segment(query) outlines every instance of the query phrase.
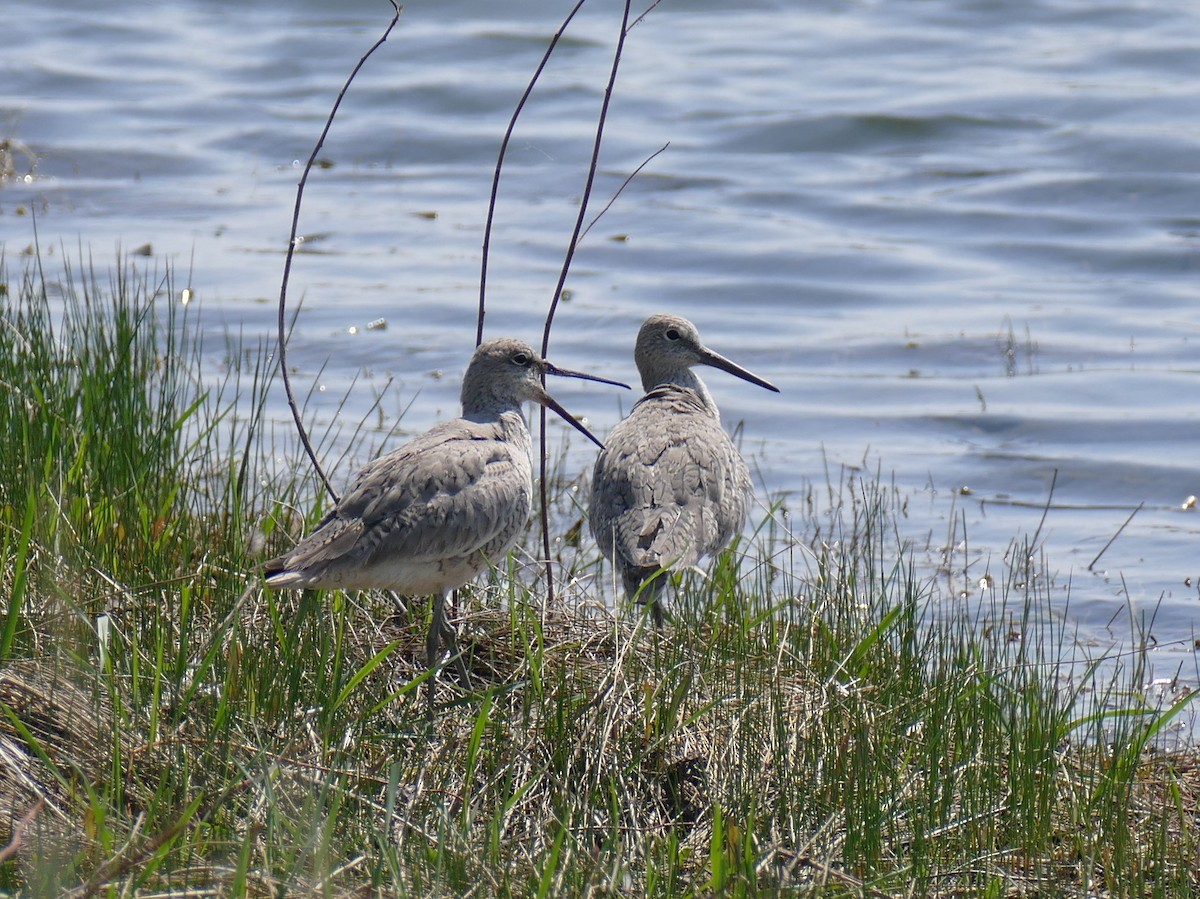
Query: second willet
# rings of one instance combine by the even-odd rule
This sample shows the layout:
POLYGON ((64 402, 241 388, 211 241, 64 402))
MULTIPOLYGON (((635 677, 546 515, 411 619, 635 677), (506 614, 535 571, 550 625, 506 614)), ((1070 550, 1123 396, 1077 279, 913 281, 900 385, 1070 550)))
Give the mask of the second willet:
POLYGON ((589 525, 604 555, 613 562, 628 595, 650 604, 657 625, 663 623, 659 597, 665 580, 659 571, 693 566, 702 557, 720 552, 744 526, 753 490, 747 466, 721 425, 716 404, 692 366, 709 365, 777 393, 777 387, 706 347, 693 323, 679 316, 660 314, 649 317, 638 331, 634 358, 646 393, 610 434, 595 463, 589 511, 589 525))
POLYGON ((468 582, 492 563, 498 563, 518 539, 530 516, 533 490, 530 435, 521 409, 528 400, 549 407, 600 447, 600 442, 545 391, 540 380, 546 374, 579 378, 628 387, 617 382, 552 366, 521 341, 504 338, 487 341, 476 349, 465 374, 461 391, 462 417, 439 424, 399 448, 370 462, 356 475, 343 496, 312 533, 289 552, 265 563, 266 584, 275 588, 384 589, 408 596, 434 595, 431 629, 427 641, 430 707, 432 711, 436 667, 443 638, 453 646, 455 632, 443 621, 447 594, 468 582))

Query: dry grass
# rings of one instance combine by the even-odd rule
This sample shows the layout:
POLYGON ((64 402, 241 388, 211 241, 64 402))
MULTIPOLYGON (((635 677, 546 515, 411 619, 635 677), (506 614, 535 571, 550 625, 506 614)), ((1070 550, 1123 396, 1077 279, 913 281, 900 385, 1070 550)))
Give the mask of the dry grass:
MULTIPOLYGON (((504 610, 494 587, 464 598, 459 623, 471 687, 442 678, 435 732, 425 731, 420 690, 425 623, 421 615, 388 614, 387 600, 347 606, 346 670, 367 671, 343 718, 365 724, 336 735, 322 731, 320 708, 293 708, 290 728, 230 741, 223 748, 244 776, 229 784, 216 777, 207 802, 157 833, 137 833, 137 807, 150 804, 144 785, 169 777, 171 752, 212 750, 203 727, 184 727, 151 745, 119 728, 95 678, 29 662, 11 664, 0 675, 0 699, 9 718, 0 733, 3 762, 2 819, 11 822, 40 807, 36 823, 12 847, 23 859, 93 856, 114 882, 151 895, 172 885, 219 896, 236 883, 244 895, 278 895, 286 889, 359 895, 369 861, 361 854, 302 877, 273 875, 271 840, 281 818, 319 834, 323 823, 312 818, 315 794, 369 825, 400 865, 384 894, 451 895, 468 883, 479 896, 521 893, 546 881, 552 894, 578 890, 640 895, 669 845, 673 884, 712 885, 715 852, 756 892, 845 890, 860 895, 895 895, 898 883, 843 864, 851 822, 842 815, 804 815, 803 803, 848 786, 829 778, 884 780, 875 766, 902 767, 901 759, 858 759, 855 743, 872 730, 894 730, 896 710, 878 685, 824 679, 784 635, 759 632, 724 661, 722 624, 655 631, 638 618, 591 605, 559 609, 545 618, 521 603, 504 610), (153 864, 159 851, 191 830, 193 838, 232 813, 232 846, 241 841, 247 864, 153 864), (130 840, 102 861, 92 822, 105 782, 120 772, 130 840), (149 867, 155 875, 139 888, 131 874, 149 867)), ((1131 773, 1122 754, 1087 745, 1055 752, 1046 771, 1054 797, 1044 853, 984 845, 937 870, 927 895, 965 895, 983 883, 1004 884, 998 895, 1075 895, 1067 886, 1093 880, 1106 861, 1079 852, 1079 824, 1105 828, 1098 784, 1120 776, 1128 838, 1154 863, 1154 846, 1193 844, 1200 770, 1192 753, 1139 753, 1131 773)), ((969 844, 1015 810, 999 805, 980 813, 968 795, 958 795, 925 841, 969 844)), ((893 807, 929 800, 932 772, 913 770, 885 800, 893 807)), ((265 603, 253 597, 243 605, 241 639, 269 640, 265 603)), ((898 841, 881 858, 905 871, 909 847, 898 841)), ((1013 776, 1012 759, 996 759, 993 777, 1013 776)), ((910 723, 909 743, 923 739, 910 723)))
MULTIPOLYGON (((762 639, 735 665, 713 663, 718 631, 650 630, 640 619, 589 606, 540 617, 531 608, 496 609, 502 598, 485 589, 464 600, 459 623, 471 687, 442 678, 435 731, 424 730, 421 684, 425 621, 367 605, 355 608, 347 668, 361 671, 382 654, 387 663, 372 668, 346 717, 371 716, 364 730, 321 734, 318 708, 294 708, 295 728, 226 746, 245 774, 165 831, 137 833, 137 808, 149 801, 143 784, 169 777, 171 750, 205 749, 205 739, 182 732, 151 745, 115 727, 113 712, 83 675, 21 662, 0 672, 0 699, 9 718, 1 730, 3 820, 12 822, 38 808, 37 820, 11 847, 37 883, 36 859, 93 857, 108 877, 76 886, 76 894, 122 882, 127 894, 156 895, 171 887, 196 895, 278 896, 285 892, 363 895, 372 861, 353 852, 325 868, 282 876, 270 862, 281 818, 331 838, 313 812, 315 795, 324 814, 367 824, 400 865, 371 895, 514 895, 548 887, 548 894, 668 895, 714 888, 715 852, 731 870, 725 886, 759 894, 899 895, 910 871, 914 839, 952 849, 920 895, 1081 896, 1083 883, 1103 884, 1106 859, 1080 852, 1080 825, 1106 828, 1098 783, 1124 775, 1120 753, 1093 745, 1059 748, 1046 771, 1054 798, 1042 853, 1014 845, 971 845, 1017 811, 999 804, 982 814, 963 793, 947 806, 937 830, 895 841, 879 860, 900 875, 845 865, 846 842, 856 823, 836 814, 804 815, 803 805, 847 785, 823 782, 829 775, 886 782, 876 767, 903 768, 901 758, 855 759, 861 729, 892 730, 896 710, 868 683, 853 688, 819 677, 810 665, 762 639), (113 774, 124 777, 130 839, 107 859, 100 858, 92 818, 113 774), (247 864, 194 857, 163 865, 157 854, 174 840, 190 843, 227 816, 247 864), (665 846, 671 849, 667 891, 645 879, 662 866, 665 846)), ((1197 885, 1191 870, 1154 871, 1166 846, 1195 845, 1200 773, 1194 753, 1145 751, 1122 784, 1124 825, 1149 878, 1197 885)), ((932 772, 913 770, 882 800, 894 807, 930 800, 932 772)), ((244 636, 263 638, 249 602, 244 636)), ((998 759, 992 776, 1013 776, 1012 759, 998 759)))
MULTIPOLYGON (((235 347, 231 382, 206 392, 201 356, 184 323, 156 321, 153 292, 120 277, 108 312, 104 291, 89 281, 86 303, 66 308, 64 331, 31 274, 0 313, 0 425, 19 437, 0 446, 0 580, 9 599, 0 616, 0 820, 0 890, 27 896, 709 896, 1191 896, 1200 892, 1196 753, 1156 750, 1165 727, 1187 704, 1160 707, 1143 694, 1136 633, 1116 681, 1064 694, 1061 676, 1074 650, 1055 623, 1035 547, 1016 542, 993 577, 993 608, 930 616, 935 582, 918 576, 892 524, 906 497, 858 474, 781 502, 747 548, 752 565, 731 554, 679 585, 669 626, 655 631, 638 610, 611 610, 596 593, 596 560, 585 541, 567 539, 559 598, 545 604, 534 565, 510 567, 462 595, 455 611, 469 684, 443 670, 431 729, 423 694, 427 604, 398 608, 387 596, 266 593, 253 572, 315 485, 281 476, 260 431, 269 383, 262 360, 235 347), (164 358, 180 363, 169 382, 154 374, 164 358)), ((556 513, 573 530, 572 478, 557 477, 556 513)))

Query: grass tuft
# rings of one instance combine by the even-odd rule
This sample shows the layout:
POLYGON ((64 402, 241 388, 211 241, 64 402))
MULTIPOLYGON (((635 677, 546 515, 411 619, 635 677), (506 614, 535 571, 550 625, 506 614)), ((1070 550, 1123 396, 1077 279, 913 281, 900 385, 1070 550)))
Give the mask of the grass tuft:
POLYGON ((605 601, 604 572, 579 528, 581 483, 559 458, 554 488, 566 593, 546 609, 534 561, 512 558, 454 604, 469 686, 448 665, 438 680, 436 724, 429 730, 423 694, 427 604, 374 594, 265 592, 254 569, 302 528, 319 487, 311 475, 280 472, 264 413, 272 385, 268 352, 227 340, 219 378, 191 313, 174 305, 170 274, 142 271, 123 259, 105 282, 88 262, 49 276, 33 261, 14 283, 0 273, 0 415, 13 438, 0 445, 0 576, 8 602, 0 614, 0 843, 0 889, 24 895, 773 896, 1194 896, 1198 767, 1192 749, 1160 750, 1164 730, 1187 704, 1159 708, 1142 695, 1145 671, 1135 651, 1126 665, 1081 658, 1055 615, 1037 546, 1016 539, 976 605, 946 602, 896 534, 905 497, 879 479, 852 474, 776 503, 752 539, 677 584, 668 626, 655 630, 642 609, 613 608, 605 601))

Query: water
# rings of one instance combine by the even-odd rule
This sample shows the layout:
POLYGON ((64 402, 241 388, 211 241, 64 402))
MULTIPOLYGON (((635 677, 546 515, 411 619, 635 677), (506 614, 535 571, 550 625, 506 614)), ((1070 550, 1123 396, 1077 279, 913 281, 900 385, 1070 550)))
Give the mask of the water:
MULTIPOLYGON (((1193 634, 1200 607, 1200 513, 1183 507, 1200 489, 1196 344, 1200 339, 1200 81, 1200 6, 1159 1, 1013 0, 721 4, 667 0, 631 32, 613 102, 593 207, 597 211, 633 169, 669 142, 593 228, 576 258, 549 355, 562 364, 634 381, 630 346, 639 321, 650 311, 673 310, 696 320, 708 344, 781 386, 779 397, 714 373, 708 382, 729 423, 742 421, 764 494, 802 490, 849 465, 880 471, 911 497, 903 527, 931 567, 948 558, 951 594, 979 601, 984 573, 998 570, 1011 537, 1038 531, 1068 630, 1101 647, 1128 637, 1130 616, 1148 623, 1156 675, 1197 682, 1193 634)), ((85 246, 102 265, 118 245, 171 261, 196 296, 206 328, 271 335, 296 182, 341 83, 390 18, 385 2, 36 3, 8 0, 0 72, 0 137, 23 141, 39 159, 29 182, 19 153, 16 177, 0 185, 0 239, 10 260, 32 243, 34 212, 42 249, 55 255, 85 246)), ((356 377, 355 402, 342 414, 356 420, 389 376, 411 431, 456 412, 458 375, 472 346, 482 228, 496 149, 514 104, 569 4, 547 0, 413 2, 347 97, 306 192, 290 297, 305 304, 290 350, 302 386, 320 377, 327 416, 356 377)), ((538 339, 580 193, 620 9, 613 0, 589 0, 552 63, 515 137, 501 191, 489 281, 489 331, 538 339)), ((555 392, 603 434, 631 400, 591 385, 564 383, 555 392)), ((571 457, 582 470, 591 455, 578 441, 571 457)))

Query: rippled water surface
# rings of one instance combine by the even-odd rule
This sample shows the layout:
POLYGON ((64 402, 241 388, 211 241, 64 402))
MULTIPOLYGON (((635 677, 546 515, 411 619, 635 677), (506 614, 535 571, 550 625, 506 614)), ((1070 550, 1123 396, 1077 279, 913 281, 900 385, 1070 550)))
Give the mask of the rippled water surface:
MULTIPOLYGON (((1128 615, 1152 615, 1158 674, 1196 680, 1193 631, 1200 616, 1200 513, 1183 508, 1198 493, 1200 282, 1200 6, 1157 0, 1000 0, 717 4, 664 0, 628 36, 593 200, 597 211, 632 170, 667 143, 590 232, 577 257, 551 345, 559 363, 633 381, 631 339, 647 312, 670 309, 694 319, 711 345, 782 387, 778 397, 714 372, 707 380, 729 423, 741 421, 766 495, 820 485, 849 465, 879 471, 910 497, 903 528, 933 565, 949 547, 958 586, 974 597, 1015 536, 1037 530, 1069 629, 1099 644, 1129 636, 1128 615)), ((0 66, 0 139, 10 139, 14 173, 0 185, 0 238, 10 264, 34 239, 55 255, 85 247, 102 266, 116 247, 148 249, 195 291, 206 327, 270 337, 297 179, 341 83, 391 17, 385 2, 7 2, 0 66)), ((569 4, 547 0, 415 0, 349 93, 308 185, 290 297, 305 304, 289 351, 303 381, 320 377, 331 405, 357 377, 355 419, 389 376, 414 431, 456 410, 457 377, 473 343, 483 222, 495 153, 512 108, 569 4)), ((498 210, 489 283, 489 331, 537 338, 577 207, 621 8, 612 0, 590 0, 558 50, 514 138, 498 210)), ((631 400, 572 383, 556 391, 603 434, 631 400)), ((580 445, 570 457, 583 469, 590 454, 580 445)))

